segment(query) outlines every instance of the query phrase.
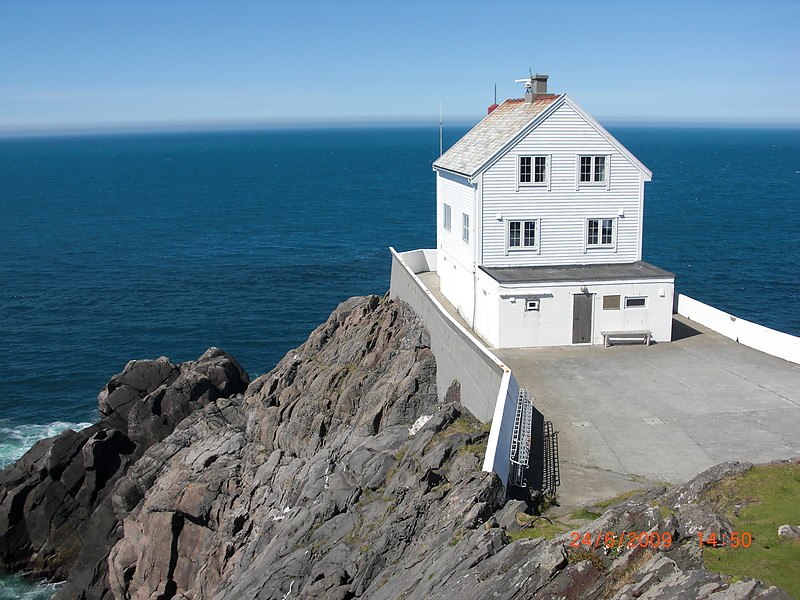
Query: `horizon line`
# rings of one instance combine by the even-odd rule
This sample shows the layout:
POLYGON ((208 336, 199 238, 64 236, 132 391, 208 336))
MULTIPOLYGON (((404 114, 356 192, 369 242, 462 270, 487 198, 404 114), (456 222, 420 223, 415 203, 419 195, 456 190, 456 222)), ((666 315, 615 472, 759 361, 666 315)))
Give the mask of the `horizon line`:
MULTIPOLYGON (((271 119, 224 119, 170 120, 33 125, 0 125, 0 138, 47 137, 136 133, 166 133, 244 131, 290 129, 365 128, 392 127, 439 127, 439 116, 433 117, 339 117, 271 119)), ((635 118, 609 117, 598 119, 603 125, 629 127, 643 126, 654 127, 699 128, 741 128, 800 129, 800 120, 720 118, 722 119, 645 117, 635 118)), ((462 116, 452 116, 444 121, 444 127, 472 127, 484 116, 462 116)))

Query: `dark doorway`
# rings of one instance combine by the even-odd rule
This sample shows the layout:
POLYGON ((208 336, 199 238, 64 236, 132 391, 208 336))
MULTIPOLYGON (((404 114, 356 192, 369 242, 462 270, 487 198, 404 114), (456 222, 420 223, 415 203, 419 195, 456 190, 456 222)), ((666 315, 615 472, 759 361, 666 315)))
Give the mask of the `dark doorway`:
POLYGON ((572 343, 575 344, 591 343, 592 313, 592 296, 588 294, 576 294, 574 297, 573 322, 573 332, 572 343))

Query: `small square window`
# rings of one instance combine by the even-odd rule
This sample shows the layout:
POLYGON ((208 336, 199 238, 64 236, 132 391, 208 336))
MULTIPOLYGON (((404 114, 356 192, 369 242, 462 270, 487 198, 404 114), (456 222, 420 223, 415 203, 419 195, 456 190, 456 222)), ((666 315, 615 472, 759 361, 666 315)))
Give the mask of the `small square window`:
POLYGON ((607 157, 602 155, 597 156, 580 156, 579 165, 579 181, 582 183, 605 183, 607 180, 607 157))
POLYGON ((625 308, 646 308, 647 302, 647 297, 625 297, 625 308))
POLYGON ((608 295, 603 297, 603 310, 619 310, 621 302, 621 295, 608 295))
POLYGON ((538 220, 513 220, 508 221, 507 240, 507 250, 538 249, 538 236, 537 234, 538 220))
POLYGON ((587 234, 586 243, 587 247, 610 247, 614 245, 616 219, 587 219, 587 234))
POLYGON ((528 311, 538 311, 539 309, 540 304, 539 303, 539 299, 527 299, 525 305, 525 310, 528 311))
POLYGON ((518 183, 522 185, 536 185, 534 184, 545 185, 547 182, 547 156, 520 156, 518 168, 518 183))

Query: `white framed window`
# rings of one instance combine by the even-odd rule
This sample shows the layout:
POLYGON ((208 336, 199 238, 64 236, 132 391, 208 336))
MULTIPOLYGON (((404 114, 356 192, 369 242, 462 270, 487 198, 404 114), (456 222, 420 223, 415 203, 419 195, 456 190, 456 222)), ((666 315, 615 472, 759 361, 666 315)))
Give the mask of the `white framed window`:
POLYGON ((539 220, 532 220, 511 220, 507 221, 506 230, 506 244, 507 254, 509 251, 530 250, 538 250, 540 234, 539 227, 539 220))
POLYGON ((625 297, 625 309, 643 308, 647 308, 647 297, 625 297))
POLYGON ((526 299, 525 304, 525 311, 538 311, 540 306, 540 302, 538 298, 534 299, 526 299))
POLYGON ((591 218, 586 220, 586 248, 615 248, 616 244, 616 218, 591 218))
POLYGON ((462 239, 465 243, 469 243, 470 235, 470 222, 469 215, 465 213, 462 213, 462 239))
POLYGON ((448 203, 443 203, 443 226, 446 230, 451 231, 452 212, 451 207, 448 203))
POLYGON ((525 155, 517 157, 517 184, 518 188, 528 186, 549 186, 549 156, 545 155, 525 155))
POLYGON ((582 185, 604 185, 608 186, 609 180, 609 170, 610 156, 606 155, 579 155, 577 158, 577 172, 576 183, 579 188, 582 185))

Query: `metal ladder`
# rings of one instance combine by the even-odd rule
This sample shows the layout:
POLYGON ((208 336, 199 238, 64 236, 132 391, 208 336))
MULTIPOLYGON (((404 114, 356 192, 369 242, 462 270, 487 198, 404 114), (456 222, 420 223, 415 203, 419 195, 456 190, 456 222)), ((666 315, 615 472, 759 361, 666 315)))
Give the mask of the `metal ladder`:
POLYGON ((529 463, 531 444, 533 405, 526 388, 520 388, 517 403, 511 441, 510 460, 511 465, 509 480, 512 485, 523 488, 527 486, 526 473, 529 463))
POLYGON ((551 421, 545 421, 543 428, 543 472, 542 491, 546 494, 555 494, 557 488, 560 484, 560 472, 558 450, 558 432, 553 430, 553 425, 551 421))

